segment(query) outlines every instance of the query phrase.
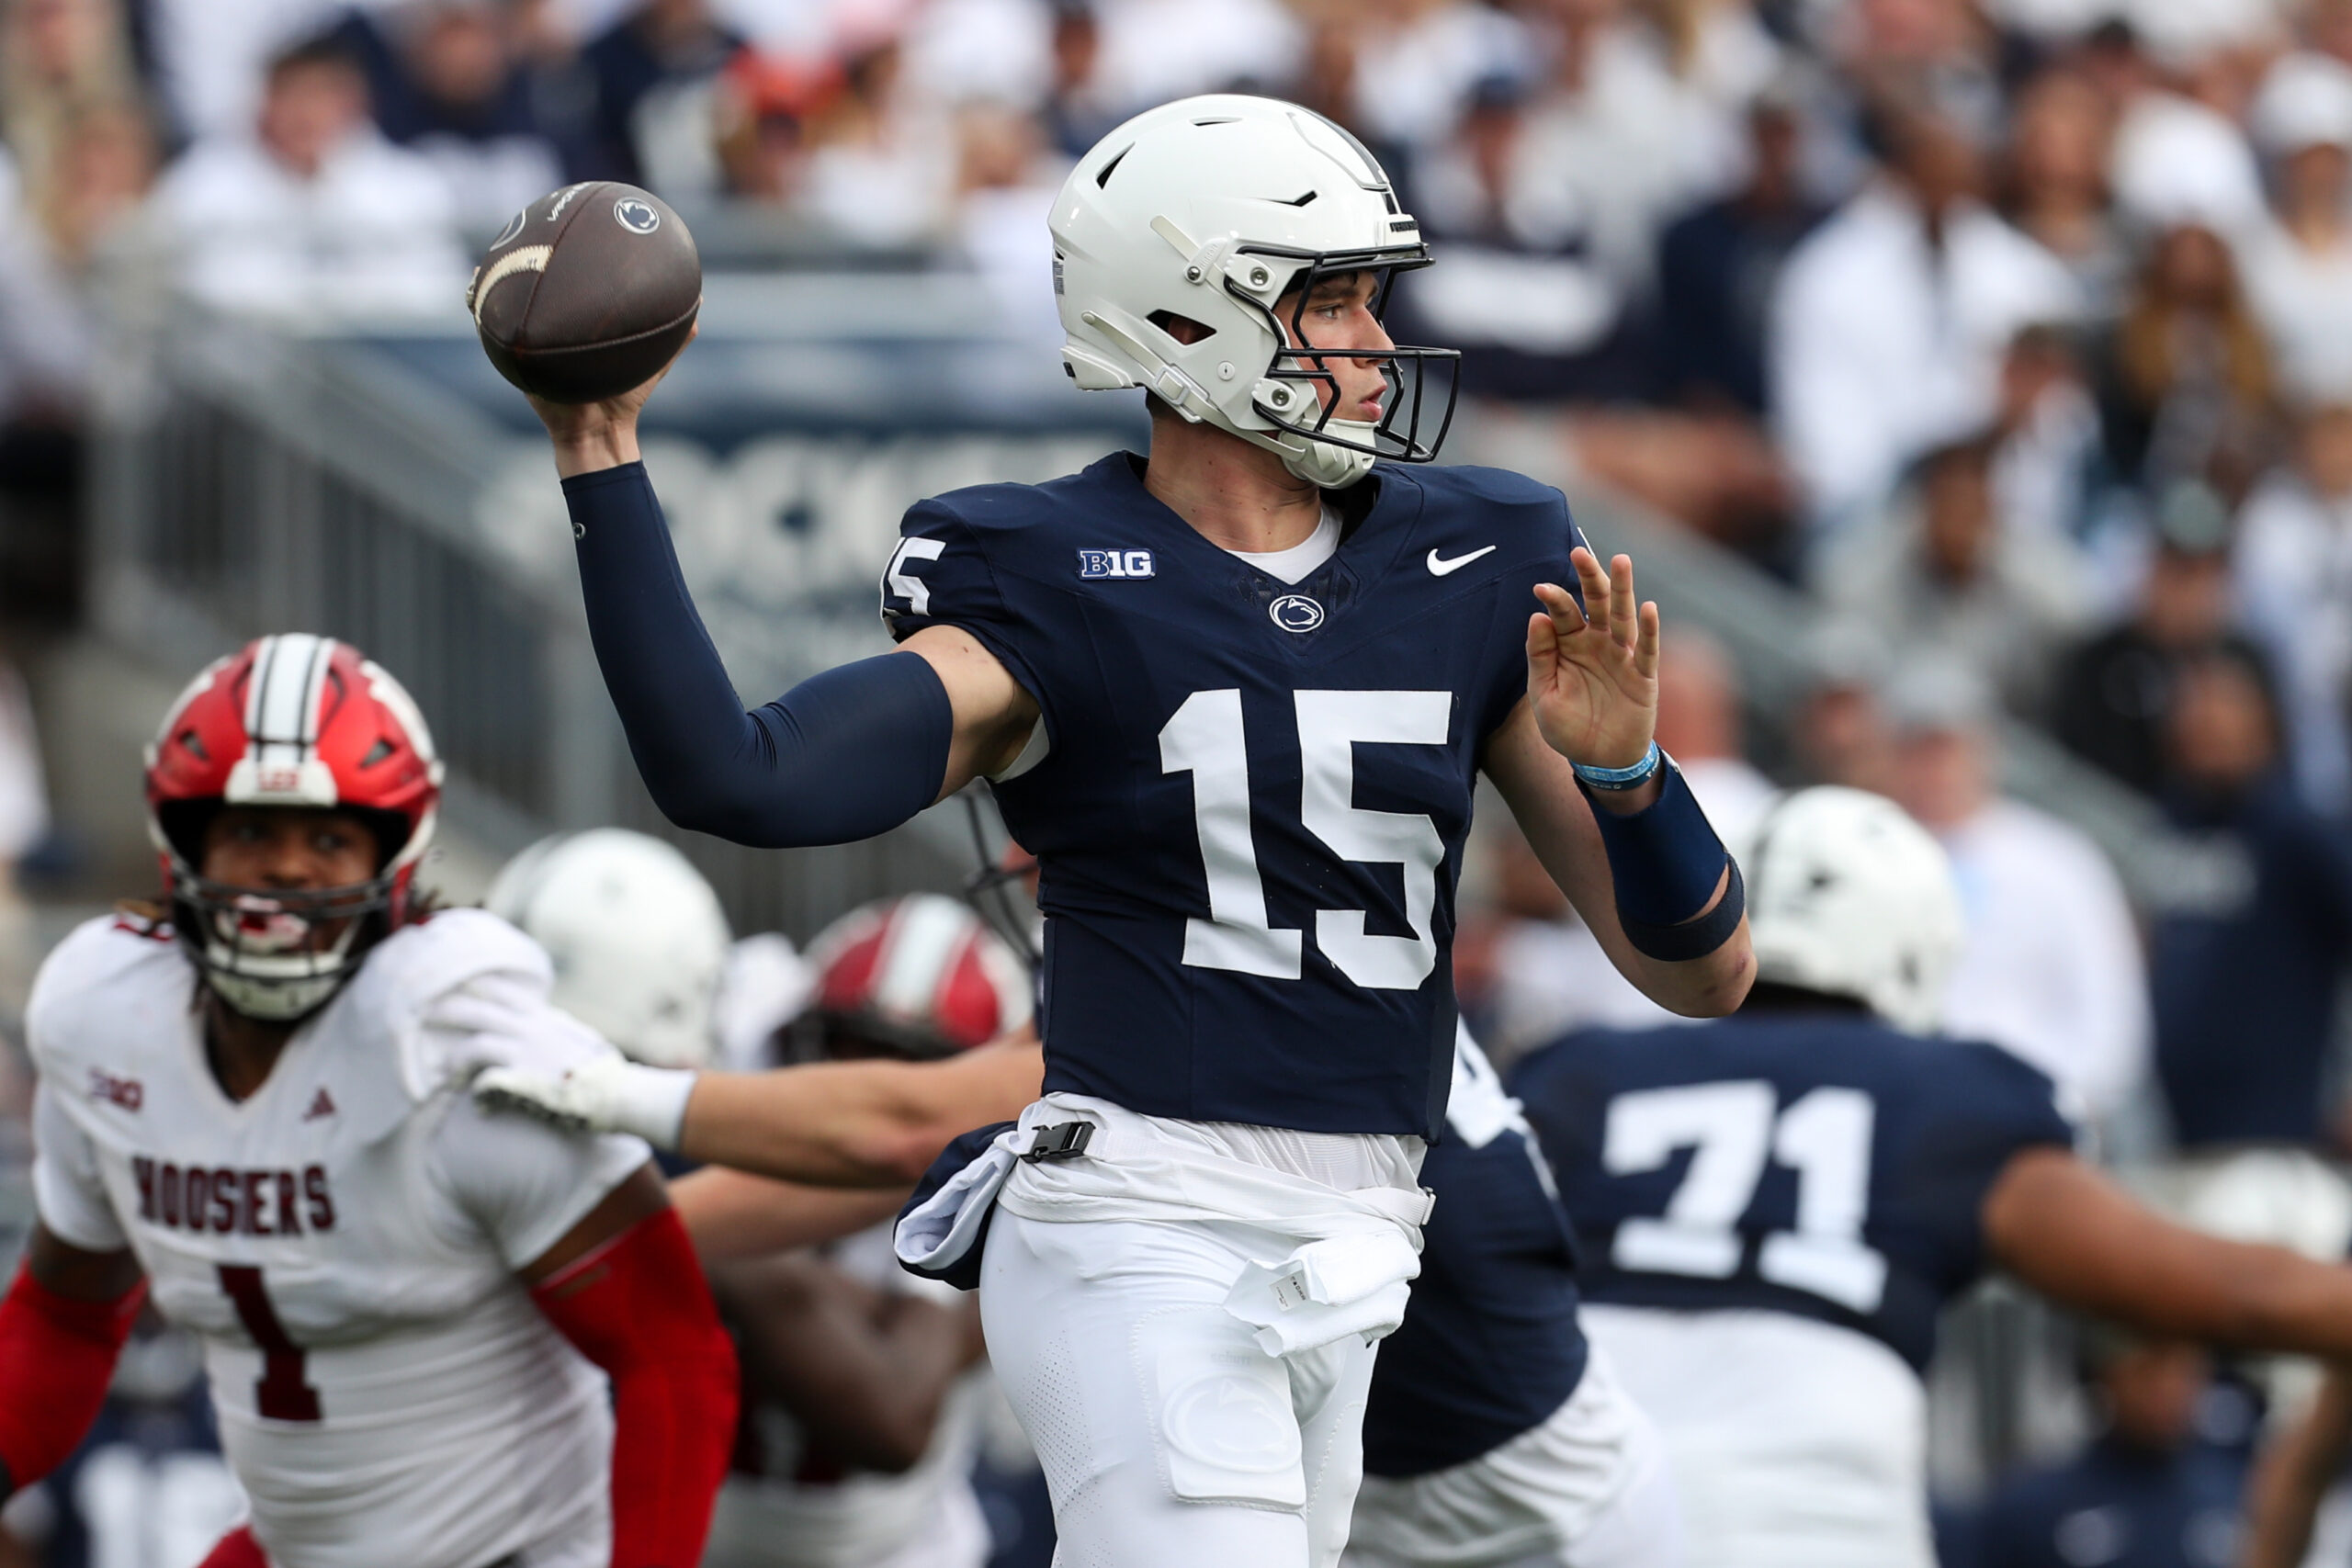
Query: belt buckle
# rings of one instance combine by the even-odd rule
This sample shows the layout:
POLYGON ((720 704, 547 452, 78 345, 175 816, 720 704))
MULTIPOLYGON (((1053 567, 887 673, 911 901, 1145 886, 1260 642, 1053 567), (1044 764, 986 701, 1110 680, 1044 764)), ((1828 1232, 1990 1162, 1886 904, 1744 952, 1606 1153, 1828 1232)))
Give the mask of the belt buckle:
POLYGON ((1083 1121, 1074 1121, 1038 1129, 1037 1136, 1030 1151, 1019 1157, 1032 1163, 1073 1158, 1084 1154, 1091 1141, 1095 1124, 1083 1121))

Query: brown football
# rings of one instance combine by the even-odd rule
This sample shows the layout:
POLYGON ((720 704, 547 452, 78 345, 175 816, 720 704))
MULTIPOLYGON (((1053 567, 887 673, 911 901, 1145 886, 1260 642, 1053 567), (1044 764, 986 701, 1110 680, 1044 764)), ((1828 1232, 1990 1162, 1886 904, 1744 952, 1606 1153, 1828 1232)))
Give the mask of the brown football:
POLYGON ((616 181, 570 185, 539 199, 514 218, 487 251, 468 288, 468 303, 488 356, 507 380, 526 392, 560 402, 590 402, 616 395, 649 379, 678 352, 692 333, 701 301, 702 274, 697 250, 684 224, 666 204, 645 190, 616 181))

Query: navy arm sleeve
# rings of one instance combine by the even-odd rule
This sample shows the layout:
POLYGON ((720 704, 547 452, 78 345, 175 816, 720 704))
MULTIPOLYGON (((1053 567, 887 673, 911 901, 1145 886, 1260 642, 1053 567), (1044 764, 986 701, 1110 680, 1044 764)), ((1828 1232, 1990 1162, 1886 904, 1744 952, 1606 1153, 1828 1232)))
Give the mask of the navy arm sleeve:
POLYGON ((746 713, 691 600, 656 497, 641 464, 630 464, 565 479, 592 644, 638 767, 658 807, 676 825, 760 848, 854 842, 899 826, 932 804, 944 777, 954 723, 951 704, 936 671, 920 655, 896 652, 818 674, 755 712, 746 713))

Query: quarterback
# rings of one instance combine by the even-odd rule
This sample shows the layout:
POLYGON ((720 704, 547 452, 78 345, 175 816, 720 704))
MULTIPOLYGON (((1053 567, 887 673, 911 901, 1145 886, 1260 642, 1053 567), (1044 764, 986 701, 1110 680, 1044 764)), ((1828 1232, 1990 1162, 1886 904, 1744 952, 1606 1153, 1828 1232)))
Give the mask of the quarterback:
POLYGON ((736 1359, 690 1247, 640 1141, 487 1115, 462 1089, 483 1063, 560 1068, 607 1048, 549 1002, 547 957, 514 927, 479 911, 426 912, 413 882, 433 831, 442 769, 414 703, 390 675, 347 645, 308 635, 260 638, 201 673, 170 710, 150 751, 145 787, 167 908, 90 921, 66 938, 40 970, 28 1014, 36 1089, 38 1228, 0 1312, 0 1495, 38 1480, 68 1456, 96 1413, 119 1350, 144 1296, 201 1342, 225 1454, 250 1503, 250 1519, 214 1549, 210 1568, 686 1568, 699 1558, 737 1408, 736 1359))
MULTIPOLYGON (((1621 556, 1605 570, 1581 541, 1557 492, 1506 471, 1431 466, 1452 407, 1450 352, 1395 345, 1379 316, 1392 276, 1431 258, 1378 164, 1344 130, 1292 104, 1227 95, 1164 105, 1120 127, 1078 163, 1051 213, 1068 373, 1082 389, 1145 389, 1154 418, 1149 458, 1120 453, 1054 483, 960 491, 912 507, 882 578, 884 620, 902 649, 823 673, 746 715, 695 615, 637 450, 636 418, 650 387, 598 405, 540 405, 565 482, 595 652, 650 790, 675 821, 752 844, 851 841, 885 831, 979 777, 1042 866, 1044 1099, 899 1230, 900 1258, 942 1269, 986 1237, 979 1290, 990 1359, 1045 1462, 1067 1564, 1334 1563, 1358 1487, 1373 1345, 1400 1322, 1427 1210, 1418 1166, 1444 1122, 1453 1060, 1453 896, 1482 771, 1627 976, 1680 1013, 1729 1012, 1751 969, 1739 874, 1654 736, 1658 623, 1621 556)), ((709 1113, 723 1079, 685 1089, 684 1123, 709 1113)))

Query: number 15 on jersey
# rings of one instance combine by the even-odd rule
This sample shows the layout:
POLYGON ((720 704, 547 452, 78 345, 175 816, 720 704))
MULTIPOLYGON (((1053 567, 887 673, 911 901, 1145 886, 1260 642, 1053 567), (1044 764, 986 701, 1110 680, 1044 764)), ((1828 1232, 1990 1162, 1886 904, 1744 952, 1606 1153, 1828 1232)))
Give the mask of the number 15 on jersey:
MULTIPOLYGON (((1437 950, 1432 921, 1437 872, 1446 851, 1430 816, 1361 809, 1352 805, 1356 743, 1444 746, 1449 740, 1453 694, 1443 691, 1313 691, 1295 692, 1302 769, 1301 823, 1343 861, 1400 865, 1409 937, 1369 934, 1364 909, 1317 909, 1315 945, 1346 978, 1365 988, 1416 990, 1434 970, 1437 950)), ((1207 886, 1211 917, 1187 919, 1183 964, 1281 979, 1301 977, 1304 932, 1271 925, 1252 830, 1247 736, 1238 689, 1193 692, 1159 732, 1162 773, 1192 774, 1196 824, 1207 886)))

